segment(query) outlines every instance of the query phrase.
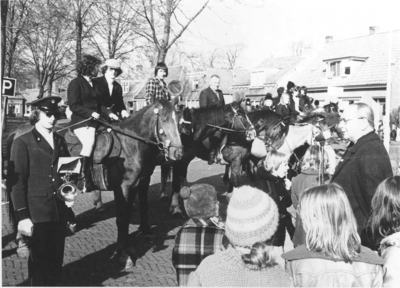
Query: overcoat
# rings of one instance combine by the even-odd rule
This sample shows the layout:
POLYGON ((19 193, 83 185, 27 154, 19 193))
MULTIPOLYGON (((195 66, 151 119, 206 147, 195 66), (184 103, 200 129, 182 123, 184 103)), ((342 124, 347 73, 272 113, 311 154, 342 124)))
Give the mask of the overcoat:
POLYGON ((341 185, 348 197, 358 224, 358 231, 360 235, 364 228, 366 219, 371 210, 371 201, 375 193, 377 186, 385 179, 394 175, 393 174, 390 159, 388 154, 382 142, 376 133, 373 131, 359 138, 355 144, 351 142, 342 158, 339 162, 333 175, 331 181, 341 185))
POLYGON ((217 89, 215 93, 214 90, 210 87, 207 88, 203 90, 202 90, 199 97, 200 107, 221 107, 225 105, 225 103, 222 91, 218 89, 217 89), (217 97, 216 93, 217 91, 218 95, 217 97))
POLYGON ((123 93, 122 86, 118 82, 114 81, 113 84, 113 89, 111 95, 109 90, 108 83, 105 76, 92 79, 92 81, 96 90, 97 94, 101 97, 103 105, 108 108, 111 112, 115 113, 119 113, 123 110, 126 110, 126 107, 123 101, 123 93))
MULTIPOLYGON (((96 91, 95 87, 92 87, 89 83, 83 76, 79 76, 71 81, 68 86, 67 90, 68 104, 72 113, 70 125, 73 125, 86 119, 90 118, 93 112, 102 113, 106 114, 107 116, 111 113, 104 105, 103 107, 102 99, 96 91)), ((78 128, 89 126, 90 127, 97 127, 97 122, 94 120, 90 120, 70 128, 74 130, 78 128)))
POLYGON ((67 217, 68 213, 68 208, 63 201, 56 196, 56 191, 63 183, 61 175, 57 173, 58 157, 69 157, 70 155, 65 140, 59 135, 54 132, 54 150, 50 145, 34 127, 32 130, 14 140, 11 150, 10 159, 8 170, 8 184, 11 190, 11 197, 18 221, 30 218, 33 223, 60 221, 67 217))

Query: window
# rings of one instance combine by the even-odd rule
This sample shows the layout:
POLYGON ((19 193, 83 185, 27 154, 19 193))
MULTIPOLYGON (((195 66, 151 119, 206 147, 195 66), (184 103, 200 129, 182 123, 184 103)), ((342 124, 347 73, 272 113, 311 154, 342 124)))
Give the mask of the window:
POLYGON ((129 81, 124 80, 126 81, 121 81, 121 85, 123 89, 123 93, 125 93, 129 92, 129 81))
POLYGON ((134 107, 133 106, 133 102, 131 101, 128 102, 130 108, 134 107))
POLYGON ((350 75, 351 73, 350 74, 351 70, 351 67, 345 67, 345 71, 344 74, 346 75, 350 75))
POLYGON ((331 62, 330 65, 330 77, 339 77, 340 75, 340 61, 335 61, 337 62, 331 62))
POLYGON ((194 79, 193 84, 193 90, 198 90, 199 88, 199 80, 198 79, 194 79))

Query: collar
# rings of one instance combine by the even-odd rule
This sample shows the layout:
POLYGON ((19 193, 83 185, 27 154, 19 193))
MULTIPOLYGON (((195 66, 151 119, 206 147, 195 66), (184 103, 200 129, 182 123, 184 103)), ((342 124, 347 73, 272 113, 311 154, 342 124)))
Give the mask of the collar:
POLYGON ((53 133, 52 129, 50 132, 46 129, 44 128, 40 125, 36 123, 35 126, 36 130, 45 138, 49 138, 49 137, 53 138, 53 133))
POLYGON ((356 143, 351 142, 348 147, 352 149, 349 151, 353 154, 366 143, 370 141, 375 141, 373 140, 381 141, 378 135, 373 131, 371 131, 358 139, 356 143))
MULTIPOLYGON (((328 256, 322 252, 317 252, 311 251, 304 245, 299 246, 293 250, 283 254, 282 258, 289 261, 295 260, 310 259, 321 259, 328 260, 336 262, 342 261, 344 260, 340 260, 334 259, 328 256)), ((361 262, 378 265, 383 265, 385 261, 374 252, 367 247, 361 246, 361 250, 358 256, 351 260, 355 262, 361 262)))
POLYGON ((190 218, 186 223, 184 226, 185 227, 191 226, 204 227, 217 227, 223 229, 224 229, 223 224, 219 217, 214 217, 210 218, 190 218))

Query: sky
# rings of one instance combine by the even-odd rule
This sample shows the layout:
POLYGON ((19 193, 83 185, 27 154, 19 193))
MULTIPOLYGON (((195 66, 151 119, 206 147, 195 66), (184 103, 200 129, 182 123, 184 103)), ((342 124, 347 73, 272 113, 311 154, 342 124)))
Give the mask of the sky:
POLYGON ((319 0, 211 0, 208 8, 199 15, 195 22, 191 24, 189 32, 183 35, 182 40, 188 49, 195 51, 204 50, 235 43, 243 43, 247 46, 237 65, 250 70, 267 58, 273 57, 293 56, 291 46, 293 42, 302 41, 315 48, 319 47, 324 44, 326 36, 333 36, 333 41, 369 35, 369 26, 378 26, 378 33, 393 30, 400 30, 400 0, 394 0, 338 0, 332 1, 319 0))

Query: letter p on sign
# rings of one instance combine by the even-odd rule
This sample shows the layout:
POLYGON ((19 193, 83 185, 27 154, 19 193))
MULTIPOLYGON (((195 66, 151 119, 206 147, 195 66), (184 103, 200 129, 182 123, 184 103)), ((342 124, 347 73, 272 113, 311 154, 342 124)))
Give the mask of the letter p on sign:
POLYGON ((10 78, 8 78, 4 77, 2 83, 2 95, 5 96, 15 96, 16 83, 16 79, 10 78))

